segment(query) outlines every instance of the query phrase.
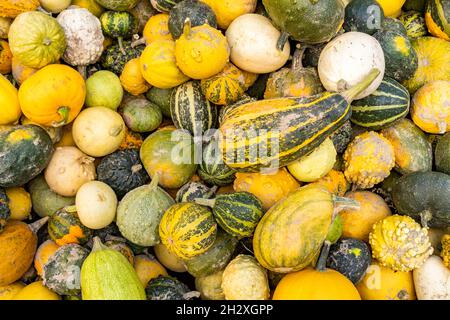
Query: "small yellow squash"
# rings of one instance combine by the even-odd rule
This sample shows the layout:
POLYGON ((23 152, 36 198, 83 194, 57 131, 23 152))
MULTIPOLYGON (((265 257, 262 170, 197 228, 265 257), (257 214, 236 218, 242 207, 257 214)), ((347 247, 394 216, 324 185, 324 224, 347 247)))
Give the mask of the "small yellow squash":
POLYGON ((147 44, 151 43, 158 40, 173 40, 172 36, 169 30, 168 26, 169 14, 160 13, 162 14, 157 14, 151 17, 147 22, 145 26, 143 31, 143 35, 147 44))
POLYGON ((201 0, 210 6, 213 10, 217 18, 218 26, 222 29, 226 30, 233 20, 240 16, 244 14, 252 13, 256 10, 257 0, 220 0, 222 1, 214 0, 201 0))
POLYGON ((8 42, 4 41, 5 40, 0 40, 0 73, 3 74, 7 74, 11 72, 12 68, 12 55, 8 42))
POLYGON ((12 300, 15 295, 22 290, 25 286, 23 283, 19 282, 15 282, 13 283, 8 285, 2 286, 0 286, 0 301, 3 300, 12 300))
POLYGON ((14 296, 13 300, 61 300, 60 296, 55 293, 43 285, 42 281, 38 281, 28 285, 20 291, 14 296))
POLYGON ((135 96, 142 94, 148 91, 151 87, 144 79, 140 70, 139 60, 140 59, 136 58, 129 61, 125 64, 124 68, 120 77, 120 80, 123 87, 127 92, 135 96))
POLYGON ((0 106, 1 104, 0 113, 0 125, 12 124, 19 120, 21 113, 21 109, 19 103, 18 96, 18 92, 16 88, 2 75, 0 75, 0 106))
POLYGON ((16 220, 24 220, 30 217, 32 205, 31 198, 30 194, 22 187, 12 187, 6 189, 6 194, 9 200, 9 207, 11 214, 10 218, 16 220))

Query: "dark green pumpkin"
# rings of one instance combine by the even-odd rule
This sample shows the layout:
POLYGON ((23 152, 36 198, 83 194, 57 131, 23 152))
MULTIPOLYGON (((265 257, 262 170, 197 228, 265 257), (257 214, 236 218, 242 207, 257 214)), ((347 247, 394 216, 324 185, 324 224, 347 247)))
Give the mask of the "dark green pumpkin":
POLYGON ((76 295, 81 293, 80 276, 81 265, 89 254, 88 250, 77 244, 68 244, 58 248, 56 252, 49 258, 43 268, 43 284, 50 289, 60 295, 76 295))
POLYGON ((383 22, 382 25, 382 30, 387 30, 394 31, 396 32, 404 35, 407 36, 407 32, 405 27, 401 21, 395 18, 387 17, 386 17, 383 22))
POLYGON ((217 121, 217 107, 209 102, 202 93, 201 86, 199 81, 189 81, 177 87, 172 93, 170 105, 172 120, 176 128, 188 130, 192 134, 194 138, 200 138, 209 129, 213 128, 217 121))
POLYGON ((151 102, 144 98, 130 97, 123 102, 121 108, 121 113, 127 127, 132 131, 141 133, 154 131, 159 127, 162 122, 163 118, 162 113, 159 107, 155 104, 151 102))
POLYGON ((260 100, 258 99, 263 99, 265 90, 266 90, 267 81, 270 76, 270 72, 266 74, 260 74, 255 82, 247 91, 247 95, 251 97, 260 100))
POLYGON ((409 11, 401 14, 398 19, 402 22, 407 32, 407 36, 412 39, 425 36, 428 34, 426 25, 424 17, 422 13, 415 11, 409 11))
POLYGON ((104 243, 105 246, 109 248, 117 251, 123 254, 125 258, 129 261, 131 265, 134 265, 134 255, 133 251, 127 244, 125 239, 121 238, 114 238, 110 240, 109 240, 104 243))
POLYGON ((109 185, 114 191, 119 199, 123 198, 124 195, 134 189, 147 183, 150 179, 140 160, 139 150, 135 149, 128 149, 117 151, 103 158, 97 168, 97 179, 109 185))
POLYGON ((382 7, 374 0, 353 0, 346 6, 345 11, 345 19, 343 27, 347 31, 356 31, 366 33, 371 35, 380 29, 384 20, 384 13, 382 7))
POLYGON ((9 199, 6 194, 5 189, 0 187, 0 232, 2 231, 8 220, 10 218, 9 199))
POLYGON ((148 100, 158 106, 165 117, 171 118, 170 107, 170 102, 172 93, 174 90, 174 88, 168 89, 163 89, 155 87, 153 87, 147 91, 146 96, 148 100))
POLYGON ((124 39, 131 38, 134 34, 138 32, 138 27, 139 27, 137 18, 133 14, 126 12, 106 11, 100 16, 100 20, 102 28, 103 33, 108 36, 114 38, 124 39))
POLYGON ((61 246, 67 244, 73 243, 83 245, 87 243, 91 239, 93 234, 92 230, 88 228, 83 225, 78 217, 75 206, 70 206, 61 209, 54 213, 50 218, 48 222, 48 233, 52 240, 57 244, 61 246))
POLYGON ((352 126, 350 121, 346 121, 343 125, 332 134, 331 133, 330 137, 337 152, 338 153, 343 153, 352 139, 352 126))
POLYGON ((189 287, 175 278, 168 276, 160 276, 156 278, 151 280, 150 280, 145 290, 147 296, 147 300, 189 300, 191 296, 187 293, 190 293, 189 287))
POLYGON ((150 0, 151 3, 154 8, 160 12, 167 13, 178 3, 182 1, 183 0, 150 0))
POLYGON ((120 45, 117 43, 110 45, 103 53, 100 60, 101 62, 101 66, 105 69, 111 71, 117 75, 120 76, 126 63, 131 60, 140 56, 145 47, 144 45, 140 45, 133 47, 131 45, 131 41, 123 41, 122 45, 125 52, 122 52, 120 45))
POLYGON ((191 259, 183 261, 188 271, 193 277, 203 277, 224 269, 232 258, 238 242, 236 238, 229 235, 225 231, 218 230, 215 242, 213 244, 206 252, 191 259))
POLYGON ((246 192, 236 192, 234 193, 217 195, 215 199, 196 199, 197 203, 211 207, 214 217, 221 228, 231 235, 239 238, 250 237, 253 233, 259 221, 264 214, 261 201, 257 197, 250 193, 246 192))
POLYGON ((180 203, 181 202, 193 202, 197 198, 204 198, 209 199, 213 197, 217 187, 211 188, 208 187, 202 183, 198 182, 191 181, 182 186, 177 192, 176 197, 176 202, 180 203))
MULTIPOLYGON (((116 238, 121 236, 119 229, 116 224, 116 223, 113 222, 106 227, 101 229, 94 230, 94 236, 100 238, 102 242, 106 242, 108 240, 112 238, 116 238)), ((88 245, 91 248, 93 243, 90 242, 88 245)))
POLYGON ((191 27, 199 26, 205 24, 207 24, 214 28, 217 28, 217 22, 216 17, 214 12, 209 5, 197 0, 184 0, 175 5, 170 11, 168 24, 169 30, 172 35, 174 39, 178 39, 183 32, 184 25, 186 18, 189 18, 191 22, 191 27))
POLYGON ((450 176, 446 174, 438 172, 415 172, 399 178, 393 187, 392 196, 395 206, 400 214, 411 216, 413 218, 424 226, 435 228, 447 228, 450 224, 450 191, 450 176))
MULTIPOLYGON (((340 0, 263 0, 264 7, 274 23, 277 27, 294 38, 295 40, 313 44, 317 43, 328 42, 340 29, 344 21, 344 3, 340 0)), ((277 47, 284 48, 281 44, 277 47)))
POLYGON ((352 103, 352 112, 351 121, 359 126, 376 130, 386 127, 408 115, 410 103, 410 96, 408 90, 395 80, 388 77, 385 77, 379 87, 374 93, 363 99, 357 100, 352 103))
POLYGON ((44 129, 36 125, 19 125, 13 127, 8 130, 0 132, 0 152, 1 156, 0 167, 0 187, 10 187, 21 186, 28 182, 44 170, 49 162, 53 152, 53 144, 51 138, 44 129))
POLYGON ((124 11, 129 10, 135 7, 140 0, 94 0, 103 7, 110 10, 119 11, 124 11))
POLYGON ((406 1, 403 7, 403 10, 408 11, 412 10, 420 12, 424 12, 427 0, 406 0, 406 1))
POLYGON ((437 37, 441 38, 445 40, 450 41, 450 0, 428 0, 426 6, 425 21, 428 29, 430 33, 437 37))
POLYGON ((230 184, 234 181, 235 177, 235 171, 224 163, 223 160, 221 151, 218 145, 217 139, 213 139, 204 147, 202 161, 199 167, 197 172, 201 179, 207 183, 213 185, 220 186, 224 186, 230 184))
POLYGON ((407 36, 394 31, 386 30, 382 30, 375 33, 373 37, 377 39, 383 49, 385 60, 385 76, 393 78, 400 82, 408 79, 412 77, 418 68, 418 57, 407 36))
POLYGON ((368 245, 362 240, 350 238, 345 238, 337 241, 335 244, 331 245, 326 264, 326 266, 339 272, 345 276, 355 284, 356 284, 361 280, 371 263, 371 252, 368 245))
POLYGON ((450 133, 447 133, 439 139, 436 145, 435 152, 435 159, 436 171, 442 172, 443 173, 450 174, 450 133))

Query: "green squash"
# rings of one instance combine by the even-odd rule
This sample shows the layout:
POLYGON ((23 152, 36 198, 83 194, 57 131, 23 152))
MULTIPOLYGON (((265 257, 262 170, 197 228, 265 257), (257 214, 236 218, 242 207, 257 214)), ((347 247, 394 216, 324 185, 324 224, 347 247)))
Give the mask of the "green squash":
POLYGON ((100 17, 100 21, 103 33, 109 37, 118 39, 119 46, 123 49, 123 45, 122 40, 131 38, 135 34, 138 32, 139 27, 139 23, 137 18, 132 14, 128 12, 106 11, 100 17))
POLYGON ((95 238, 92 251, 83 263, 81 270, 81 278, 82 300, 146 300, 145 291, 133 267, 129 262, 122 254, 115 250, 109 249, 102 244, 99 238, 95 238))
POLYGON ((410 119, 402 119, 393 125, 382 130, 381 132, 385 138, 389 140, 394 147, 395 159, 396 164, 395 169, 402 174, 406 174, 419 171, 425 172, 432 170, 433 158, 432 148, 424 132, 417 127, 410 119))
POLYGON ((422 13, 414 11, 409 11, 401 14, 398 19, 402 22, 407 32, 407 36, 412 39, 422 37, 428 34, 426 25, 424 17, 422 13))
POLYGON ((105 69, 114 72, 118 76, 120 76, 126 63, 131 60, 140 56, 145 47, 144 45, 138 45, 134 47, 131 45, 132 41, 123 41, 122 45, 123 51, 118 43, 110 45, 103 53, 100 60, 101 66, 105 69))
POLYGON ((197 278, 207 276, 224 269, 232 258, 237 244, 238 240, 224 232, 219 230, 217 234, 216 239, 212 246, 204 253, 193 258, 183 261, 187 269, 188 273, 197 278))
POLYGON ((80 273, 81 267, 89 252, 88 250, 76 244, 69 244, 60 247, 48 260, 43 267, 43 284, 50 289, 60 295, 76 295, 81 292, 80 277, 80 273))
POLYGON ((168 24, 169 30, 172 35, 174 39, 178 39, 183 32, 184 25, 186 18, 189 18, 191 22, 191 27, 199 26, 205 24, 207 24, 214 28, 217 28, 217 22, 216 17, 214 12, 210 6, 198 0, 184 0, 175 5, 170 11, 168 24))
POLYGON ((163 89, 155 87, 152 87, 147 91, 146 96, 147 99, 159 107, 163 115, 168 118, 171 118, 170 105, 171 97, 172 93, 174 90, 174 88, 168 89, 163 89))
POLYGON ((160 125, 162 123, 163 117, 162 113, 159 107, 146 99, 142 98, 132 97, 124 101, 121 108, 121 113, 125 123, 130 130, 141 133, 146 132, 150 132, 156 130, 160 125))
POLYGON ((240 238, 251 237, 258 223, 264 214, 262 203, 257 197, 250 193, 246 192, 236 192, 234 193, 217 195, 215 199, 197 199, 196 202, 203 205, 211 207, 215 218, 221 228, 231 235, 240 238))
MULTIPOLYGON (((285 33, 291 36, 297 41, 309 43, 313 44, 317 43, 328 42, 340 29, 344 21, 344 3, 340 0, 263 0, 264 7, 275 25, 285 33)), ((281 38, 277 48, 284 48, 284 42, 281 38)))
POLYGON ((387 17, 386 17, 383 22, 382 25, 382 30, 387 30, 394 31, 396 32, 404 35, 407 36, 407 32, 405 27, 401 21, 395 18, 387 17))
POLYGON ((63 245, 72 243, 84 245, 91 239, 93 233, 91 229, 88 228, 83 225, 78 217, 75 206, 68 206, 70 207, 65 207, 55 212, 50 218, 48 222, 48 233, 51 239, 57 244, 61 246, 63 245))
POLYGON ((178 3, 182 1, 183 0, 150 0, 151 3, 154 8, 160 12, 167 13, 169 13, 172 8, 178 3))
POLYGON ((192 294, 187 285, 186 285, 175 278, 168 276, 160 276, 156 278, 151 280, 150 280, 145 290, 147 296, 147 300, 188 300, 199 295, 194 292, 192 294))
POLYGON ((352 0, 345 8, 345 19, 343 27, 347 31, 354 31, 363 32, 371 35, 378 31, 382 27, 384 20, 384 13, 382 7, 374 0, 352 0))
POLYGON ((45 169, 51 158, 53 151, 53 145, 50 137, 45 130, 35 125, 13 126, 8 130, 0 132, 0 152, 1 156, 0 169, 0 187, 11 187, 23 185, 41 173, 45 169))
POLYGON ((388 77, 385 77, 378 88, 374 93, 363 99, 357 100, 352 103, 352 113, 351 120, 353 123, 362 127, 377 130, 389 126, 396 121, 403 118, 409 113, 410 101, 410 96, 408 90, 395 80, 388 77))
POLYGON ((203 183, 191 181, 182 186, 176 193, 176 202, 180 203, 181 202, 193 202, 197 198, 204 198, 209 199, 213 197, 217 187, 210 188, 203 184, 203 183))
POLYGON ((337 153, 340 154, 344 153, 348 145, 351 141, 353 138, 353 134, 352 136, 353 131, 352 126, 350 121, 346 121, 342 126, 329 136, 332 141, 337 153))
POLYGON ((382 30, 375 33, 373 37, 378 40, 383 50, 385 59, 385 76, 393 78, 398 81, 403 81, 412 77, 418 68, 418 57, 409 40, 405 35, 389 30, 382 30))
POLYGON ((393 187, 392 194, 393 202, 399 213, 410 216, 422 224, 423 227, 440 228, 447 228, 450 224, 450 197, 447 196, 450 192, 450 176, 446 174, 438 172, 415 172, 399 178, 393 187))
POLYGON ((85 105, 88 107, 106 107, 115 111, 120 105, 122 101, 124 92, 120 79, 117 75, 110 71, 105 70, 101 70, 92 74, 86 81, 86 98, 85 105))
POLYGON ((94 0, 103 7, 110 10, 119 11, 126 11, 131 9, 135 7, 140 0, 94 0))
POLYGON ((425 10, 426 2, 428 1, 424 0, 406 0, 406 1, 403 7, 403 10, 408 11, 412 10, 422 12, 426 11, 425 10))
POLYGON ((2 231, 6 224, 11 214, 9 206, 9 199, 5 191, 5 189, 0 187, 0 232, 2 231))
POLYGON ((436 171, 442 172, 443 173, 450 174, 450 133, 447 133, 439 139, 436 145, 435 152, 435 159, 436 171))
POLYGON ((152 246, 158 244, 160 240, 158 229, 160 221, 164 213, 171 205, 175 203, 173 199, 162 189, 158 185, 158 179, 154 178, 150 185, 145 185, 137 188, 127 193, 118 206, 117 211, 116 223, 122 235, 128 240, 140 246, 152 246))
POLYGON ((46 181, 43 175, 39 175, 28 183, 28 190, 30 194, 32 202, 32 207, 34 212, 41 217, 50 216, 54 214, 58 210, 64 207, 74 205, 75 203, 75 197, 65 197, 58 194, 51 190, 46 181))

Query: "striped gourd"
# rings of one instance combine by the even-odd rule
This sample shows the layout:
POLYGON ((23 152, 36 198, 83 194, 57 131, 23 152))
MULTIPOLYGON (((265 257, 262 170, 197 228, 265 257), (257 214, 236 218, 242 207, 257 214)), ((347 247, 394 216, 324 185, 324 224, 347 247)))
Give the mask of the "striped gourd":
POLYGON ((228 105, 222 107, 219 112, 218 119, 219 124, 221 124, 223 121, 225 114, 231 110, 239 106, 250 102, 254 102, 258 100, 257 99, 249 96, 250 95, 244 94, 243 94, 239 100, 236 103, 228 105))
POLYGON ((371 95, 363 99, 354 101, 352 104, 352 112, 351 121, 356 124, 362 127, 369 128, 377 130, 388 126, 394 122, 406 116, 409 112, 410 100, 410 96, 408 90, 398 82, 391 78, 385 77, 376 91, 371 95))
POLYGON ((0 16, 3 17, 14 18, 20 14, 24 12, 31 11, 33 11, 37 9, 40 3, 38 0, 0 0, 0 16))
POLYGON ((422 13, 414 11, 410 11, 402 14, 399 19, 403 24, 407 32, 407 36, 412 39, 428 35, 427 34, 427 30, 425 20, 422 13))
POLYGON ((213 197, 217 188, 217 187, 210 188, 202 183, 198 182, 190 181, 184 185, 177 191, 175 200, 179 203, 184 202, 193 202, 197 198, 205 198, 209 199, 213 197))
POLYGON ((75 206, 69 206, 59 210, 53 214, 50 218, 48 222, 48 233, 52 240, 57 244, 61 246, 67 244, 74 243, 83 245, 89 241, 92 236, 93 232, 88 228, 83 225, 78 217, 75 206))
POLYGON ((113 38, 117 38, 122 51, 123 47, 122 39, 126 39, 131 38, 132 35, 138 32, 139 23, 137 18, 133 14, 126 12, 106 11, 101 15, 100 20, 103 33, 108 36, 113 38))
POLYGON ((182 1, 183 0, 150 0, 151 3, 154 8, 160 12, 167 13, 178 3, 182 1))
POLYGON ((200 165, 197 172, 201 179, 207 183, 218 186, 224 186, 230 184, 234 181, 235 177, 235 170, 226 165, 223 161, 221 151, 218 145, 217 139, 213 139, 204 147, 202 161, 200 165))
POLYGON ((220 127, 221 134, 220 145, 225 163, 238 171, 255 172, 265 167, 282 167, 307 154, 319 145, 331 134, 335 131, 349 119, 351 111, 350 104, 358 94, 368 87, 381 71, 374 69, 358 84, 352 88, 342 93, 335 93, 325 92, 315 96, 303 98, 282 98, 258 101, 241 105, 227 112, 220 127))
POLYGON ((450 41, 450 0, 428 0, 426 10, 425 17, 425 21, 429 32, 433 35, 448 41, 450 41))
POLYGON ((160 223, 159 230, 159 234, 163 245, 173 254, 182 259, 188 259, 199 255, 205 252, 211 247, 215 240, 217 231, 217 225, 210 210, 207 208, 195 203, 179 203, 170 207, 164 214, 160 223))
POLYGON ((171 96, 170 107, 172 119, 176 128, 188 130, 194 137, 199 137, 206 131, 214 127, 217 119, 217 108, 206 99, 201 90, 200 82, 196 81, 190 81, 181 85, 174 90, 171 96))
POLYGON ((196 199, 196 202, 203 205, 211 207, 215 218, 221 228, 231 235, 239 238, 250 237, 253 233, 258 223, 264 214, 262 204, 258 198, 252 194, 247 192, 235 192, 237 193, 223 194, 219 195, 214 199, 204 199, 202 198, 196 199))

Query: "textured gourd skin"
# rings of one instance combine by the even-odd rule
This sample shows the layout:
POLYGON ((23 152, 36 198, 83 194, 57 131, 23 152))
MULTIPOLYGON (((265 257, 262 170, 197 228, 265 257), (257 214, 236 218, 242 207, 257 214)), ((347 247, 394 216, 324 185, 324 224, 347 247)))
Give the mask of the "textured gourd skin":
POLYGON ((261 219, 255 231, 253 239, 253 247, 255 256, 263 267, 275 272, 286 273, 301 270, 312 262, 319 251, 331 225, 334 206, 332 194, 323 186, 316 184, 310 184, 291 193, 283 200, 276 203, 261 219))
POLYGON ((142 75, 140 71, 139 59, 135 58, 136 59, 132 59, 125 64, 122 72, 120 76, 120 80, 123 87, 127 92, 135 96, 137 96, 146 92, 152 87, 146 82, 142 75))
POLYGON ((147 300, 188 300, 188 297, 186 295, 190 290, 186 285, 175 278, 168 276, 160 276, 151 280, 148 284, 145 291, 147 296, 147 300))
POLYGON ((450 300, 450 271, 443 263, 442 259, 440 257, 433 255, 427 259, 423 265, 413 271, 414 284, 418 300, 450 300))
POLYGON ((52 142, 45 130, 35 125, 27 125, 23 126, 15 126, 6 131, 0 132, 0 154, 2 154, 2 159, 0 167, 0 187, 9 187, 20 186, 26 183, 38 175, 46 167, 49 162, 53 152, 53 147, 52 142))
POLYGON ((119 252, 126 257, 130 264, 134 265, 134 254, 131 248, 126 244, 125 239, 119 238, 115 239, 109 240, 104 243, 106 247, 110 248, 119 252))
POLYGON ((441 256, 443 260, 445 266, 450 269, 450 235, 447 234, 442 237, 442 245, 441 256))
POLYGON ((2 231, 8 220, 9 219, 11 214, 9 206, 9 199, 4 189, 0 187, 0 232, 2 231))
POLYGON ((126 11, 131 9, 136 6, 136 4, 140 1, 138 0, 96 0, 101 6, 107 9, 117 11, 126 11))
POLYGON ((195 279, 195 286, 196 290, 200 292, 200 296, 202 300, 225 300, 225 295, 224 297, 223 291, 221 287, 223 272, 223 270, 217 272, 210 275, 197 277, 195 279))
POLYGON ((431 34, 437 37, 441 38, 445 40, 450 41, 450 4, 448 0, 433 0, 427 2, 426 7, 425 19, 428 30, 431 34))
POLYGON ((432 170, 433 159, 432 148, 425 135, 413 122, 408 119, 402 119, 395 124, 382 130, 381 132, 386 139, 388 139, 394 148, 396 166, 394 168, 402 174, 406 174, 418 171, 426 172, 432 170))
POLYGON ((50 240, 47 240, 42 243, 41 243, 37 249, 34 260, 34 267, 36 271, 39 276, 42 276, 44 266, 52 255, 60 248, 54 241, 50 240))
POLYGON ((81 293, 80 280, 80 270, 83 262, 89 253, 88 250, 76 244, 69 244, 59 248, 48 260, 44 266, 42 276, 44 285, 53 291, 60 295, 75 295, 81 293))
POLYGON ((215 189, 206 187, 203 183, 191 181, 183 185, 177 192, 175 201, 179 203, 182 202, 195 202, 194 200, 197 198, 202 198, 209 199, 214 196, 215 189))
POLYGON ((348 181, 356 185, 360 188, 370 188, 384 180, 389 174, 395 164, 394 149, 388 140, 381 135, 373 131, 369 131, 357 136, 350 144, 347 148, 343 156, 345 169, 344 173, 348 181))
POLYGON ((117 209, 117 224, 123 236, 133 243, 144 246, 152 246, 159 243, 160 239, 158 231, 159 224, 164 213, 175 201, 162 189, 155 184, 156 179, 152 184, 139 187, 127 193, 120 203, 117 209))
POLYGON ((132 41, 123 41, 122 45, 125 53, 121 51, 119 44, 116 43, 110 46, 104 51, 100 60, 103 68, 113 72, 119 76, 123 71, 125 64, 131 60, 139 57, 145 48, 145 45, 139 45, 132 47, 131 45, 132 41))
POLYGON ((373 258, 379 261, 381 265, 385 266, 397 271, 410 271, 421 266, 432 253, 433 249, 431 245, 427 234, 427 230, 423 228, 411 218, 407 216, 393 215, 375 223, 369 237, 369 242, 371 246, 373 258))
POLYGON ((114 38, 129 38, 138 31, 138 21, 135 16, 128 12, 105 11, 100 18, 100 21, 102 28, 103 33, 108 36, 114 38))
POLYGON ((269 287, 267 273, 256 260, 255 258, 249 255, 239 255, 231 261, 225 269, 222 276, 222 282, 221 286, 226 300, 269 300, 269 287))
POLYGON ((428 34, 424 17, 422 13, 414 11, 408 11, 401 14, 398 18, 404 26, 406 31, 406 35, 411 39, 413 39, 425 36, 428 34))
POLYGON ((39 69, 51 63, 55 63, 62 57, 67 45, 63 28, 59 24, 57 20, 41 12, 36 12, 32 11, 23 13, 15 19, 10 28, 8 35, 9 42, 13 55, 25 66, 39 69))
POLYGON ((8 42, 4 41, 5 40, 0 40, 0 73, 3 74, 7 74, 11 72, 12 68, 12 55, 8 42))
POLYGON ((394 18, 386 17, 385 18, 382 24, 382 29, 385 30, 389 30, 394 31, 401 34, 406 35, 407 35, 407 32, 405 27, 402 22, 398 19, 394 18))
POLYGON ((61 246, 67 244, 74 243, 83 245, 89 241, 92 236, 92 231, 83 225, 79 219, 74 207, 66 207, 60 209, 51 216, 48 223, 48 232, 52 240, 56 243, 61 246))
POLYGON ((450 176, 439 172, 416 172, 399 178, 393 187, 392 196, 395 206, 399 213, 409 215, 424 226, 439 228, 444 228, 448 226, 450 222, 450 201, 449 197, 445 196, 450 190, 450 176))
POLYGON ((324 186, 332 193, 338 196, 344 196, 350 187, 350 185, 346 179, 344 174, 343 173, 343 172, 332 169, 328 174, 316 181, 314 182, 324 186))
POLYGON ((94 249, 86 259, 83 264, 81 270, 81 277, 82 299, 85 300, 145 300, 146 297, 144 289, 133 267, 125 257, 117 251, 103 247, 96 248, 94 243, 94 249))
POLYGON ((15 18, 15 17, 24 12, 31 11, 33 11, 37 9, 39 5, 39 0, 4 0, 0 1, 0 16, 3 17, 15 18))
MULTIPOLYGON (((350 121, 346 121, 342 126, 333 133, 330 136, 330 138, 333 142, 335 148, 338 154, 342 154, 346 149, 348 145, 351 141, 353 137, 353 132, 352 125, 350 121)), ((353 110, 353 105, 352 108, 353 110)))

